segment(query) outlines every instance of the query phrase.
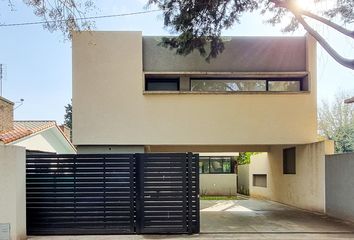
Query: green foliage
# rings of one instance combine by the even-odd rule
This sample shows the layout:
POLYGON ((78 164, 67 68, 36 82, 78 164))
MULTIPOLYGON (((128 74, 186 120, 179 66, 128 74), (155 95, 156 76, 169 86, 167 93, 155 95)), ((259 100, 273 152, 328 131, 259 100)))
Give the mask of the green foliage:
POLYGON ((352 96, 348 94, 342 93, 338 93, 334 102, 323 101, 319 109, 318 124, 320 134, 331 140, 335 141, 335 149, 336 153, 350 152, 354 152, 354 104, 345 104, 344 100, 352 96))
POLYGON ((64 123, 65 125, 71 129, 72 129, 72 103, 70 103, 66 105, 65 108, 64 123))
POLYGON ((258 153, 252 152, 240 152, 239 155, 236 160, 237 160, 237 164, 239 165, 250 164, 251 156, 256 154, 258 153))
MULTIPOLYGON (((23 0, 24 4, 33 9, 33 13, 43 21, 43 28, 51 32, 56 31, 61 31, 66 39, 71 39, 72 35, 72 31, 91 30, 95 26, 94 22, 88 19, 85 19, 85 16, 93 11, 96 7, 93 0, 23 0)), ((7 2, 10 10, 14 11, 19 1, 9 0, 2 0, 7 2)), ((1 15, 1 9, 0 12, 1 15)))
MULTIPOLYGON (((239 22, 242 14, 256 10, 260 10, 260 14, 264 14, 271 17, 266 22, 273 24, 283 24, 290 19, 283 29, 283 31, 295 31, 299 26, 299 19, 301 19, 303 13, 296 7, 295 0, 225 0, 221 1, 189 0, 149 0, 147 5, 154 5, 163 10, 164 20, 164 26, 173 34, 177 34, 178 36, 163 39, 161 45, 171 49, 175 49, 177 54, 186 55, 196 50, 209 62, 211 58, 215 58, 226 49, 223 40, 221 37, 222 30, 228 29, 239 22)), ((353 0, 335 0, 332 7, 318 13, 325 17, 334 18, 338 16, 343 24, 352 23, 354 19, 354 5, 353 0)), ((327 3, 327 0, 308 0, 310 1, 327 3)), ((325 21, 320 21, 324 24, 329 24, 325 21)))
POLYGON ((353 23, 354 19, 354 1, 352 0, 336 0, 337 3, 334 8, 327 11, 325 13, 328 17, 333 18, 337 16, 339 16, 344 23, 347 24, 353 23))
POLYGON ((239 22, 241 14, 246 11, 250 11, 258 7, 257 1, 251 0, 234 0, 212 1, 197 0, 193 1, 187 0, 149 0, 148 3, 150 5, 154 4, 164 11, 164 25, 173 33, 179 33, 178 37, 163 38, 161 45, 176 50, 177 54, 184 55, 190 54, 194 50, 198 50, 202 56, 206 56, 208 62, 212 57, 214 58, 224 50, 224 45, 221 36, 222 30, 230 28, 235 22, 239 22))

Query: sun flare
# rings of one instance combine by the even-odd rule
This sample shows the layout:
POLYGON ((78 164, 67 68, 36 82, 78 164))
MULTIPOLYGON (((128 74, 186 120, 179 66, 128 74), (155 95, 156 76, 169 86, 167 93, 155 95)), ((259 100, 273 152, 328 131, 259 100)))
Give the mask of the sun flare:
POLYGON ((296 5, 300 8, 304 10, 312 11, 316 10, 316 5, 314 1, 315 0, 296 0, 296 5))

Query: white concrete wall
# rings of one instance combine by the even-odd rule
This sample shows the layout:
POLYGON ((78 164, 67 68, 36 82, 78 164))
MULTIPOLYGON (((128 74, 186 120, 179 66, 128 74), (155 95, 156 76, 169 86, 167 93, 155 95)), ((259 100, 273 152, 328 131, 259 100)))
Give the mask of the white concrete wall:
POLYGON ((235 196, 237 191, 237 175, 235 174, 200 174, 200 195, 226 196, 235 196))
POLYGON ((333 151, 333 143, 329 142, 318 142, 318 143, 299 145, 296 146, 296 174, 283 174, 283 149, 291 146, 277 146, 271 147, 270 152, 256 155, 251 157, 250 172, 250 196, 264 198, 312 211, 324 212, 325 208, 325 154, 333 151), (267 188, 253 186, 253 174, 267 174, 267 188))
POLYGON ((57 127, 53 127, 37 134, 26 137, 12 143, 10 144, 13 145, 25 147, 28 150, 41 151, 50 152, 54 152, 60 154, 72 154, 76 153, 75 149, 70 145, 62 134, 57 127))
POLYGON ((14 240, 19 240, 26 239, 26 182, 25 175, 26 177, 25 162, 25 149, 17 146, 8 146, 0 145, 0 223, 10 223, 11 239, 14 240))
POLYGON ((245 194, 249 194, 250 183, 249 178, 249 173, 250 175, 249 168, 249 164, 244 164, 246 165, 238 165, 237 167, 238 171, 237 176, 238 176, 237 181, 237 188, 238 193, 245 194))
POLYGON ((354 153, 349 153, 345 154, 339 154, 326 156, 326 213, 331 216, 343 219, 354 221, 354 153))

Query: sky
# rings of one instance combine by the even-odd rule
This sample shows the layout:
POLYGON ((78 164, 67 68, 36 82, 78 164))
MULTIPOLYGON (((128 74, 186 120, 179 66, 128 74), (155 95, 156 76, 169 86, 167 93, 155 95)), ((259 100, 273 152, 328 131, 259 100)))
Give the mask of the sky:
MULTIPOLYGON (((15 120, 55 120, 59 123, 63 123, 65 111, 64 106, 70 102, 72 93, 72 77, 71 42, 64 39, 61 32, 49 32, 40 25, 30 25, 32 26, 0 27, 0 63, 5 65, 5 75, 3 81, 2 96, 16 103, 15 120), (24 99, 24 103, 20 106, 20 99, 24 99)), ((354 92, 354 71, 341 66, 332 59, 322 48, 318 46, 318 101, 333 100, 336 93, 340 91, 354 92)), ((142 31, 144 35, 169 35, 168 31, 164 28, 161 13, 151 13, 147 14, 96 20, 96 30, 117 31, 142 31)), ((257 13, 250 13, 241 18, 241 23, 225 31, 223 35, 232 36, 300 36, 305 34, 303 30, 285 34, 281 32, 282 25, 272 26, 263 22, 267 19, 257 13)), ((144 10, 145 0, 99 0, 97 6, 97 11, 90 15, 105 15, 135 12, 144 10)), ((22 0, 13 0, 16 9, 12 12, 7 6, 7 0, 0 0, 0 24, 39 21, 30 8, 24 5, 22 0)), ((335 49, 347 57, 354 57, 354 42, 319 24, 312 22, 313 26, 328 39, 335 49)))

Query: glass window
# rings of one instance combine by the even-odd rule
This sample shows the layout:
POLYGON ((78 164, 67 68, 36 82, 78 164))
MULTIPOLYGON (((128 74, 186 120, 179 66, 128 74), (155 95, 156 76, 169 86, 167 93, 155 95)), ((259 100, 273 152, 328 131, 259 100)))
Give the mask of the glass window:
POLYGON ((231 161, 229 160, 224 160, 223 163, 223 172, 225 173, 229 173, 233 172, 231 170, 231 161))
POLYGON ((223 173, 223 160, 221 159, 210 159, 210 173, 223 173))
POLYGON ((276 91, 293 92, 299 92, 301 89, 300 85, 300 81, 269 81, 268 84, 268 90, 271 91, 276 91))
POLYGON ((233 165, 232 164, 233 158, 228 156, 200 156, 199 161, 199 173, 209 173, 213 174, 234 173, 233 165))
POLYGON ((179 78, 172 79, 154 78, 147 78, 146 81, 146 90, 149 91, 179 91, 179 78))
POLYGON ((191 79, 191 91, 204 91, 209 92, 216 91, 214 92, 242 91, 266 91, 266 80, 245 80, 225 79, 191 79))
POLYGON ((199 173, 209 173, 209 158, 207 159, 200 159, 199 164, 199 173))

